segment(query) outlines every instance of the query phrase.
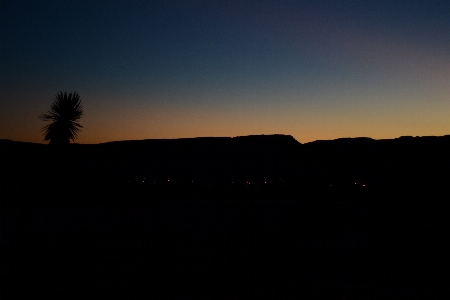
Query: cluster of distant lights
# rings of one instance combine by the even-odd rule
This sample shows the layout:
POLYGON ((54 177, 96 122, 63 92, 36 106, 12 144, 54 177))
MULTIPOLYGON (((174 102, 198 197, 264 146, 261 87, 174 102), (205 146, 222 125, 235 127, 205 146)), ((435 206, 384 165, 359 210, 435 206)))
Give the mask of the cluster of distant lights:
MULTIPOLYGON (((263 181, 264 186, 265 185, 276 183, 281 183, 285 185, 283 186, 287 186, 287 183, 282 179, 278 179, 280 180, 271 180, 271 183, 270 183, 266 180, 263 181)), ((252 182, 248 180, 244 181, 246 182, 240 181, 242 182, 231 181, 232 185, 245 183, 243 184, 247 186, 252 186, 252 182)), ((171 184, 171 180, 169 179, 168 178, 166 182, 165 180, 159 181, 153 181, 153 184, 157 185, 166 184, 171 184)), ((360 182, 354 182, 353 186, 357 186, 366 187, 366 183, 360 182)), ((256 188, 259 186, 261 181, 257 181, 259 182, 253 182, 253 186, 256 188)), ((329 184, 329 187, 337 187, 342 186, 341 184, 329 184)), ((148 179, 146 182, 146 178, 142 178, 142 183, 144 183, 149 182, 148 179)), ((190 183, 193 184, 195 180, 190 180, 190 183)), ((183 184, 185 184, 189 181, 182 181, 183 184)), ((150 180, 150 184, 152 181, 150 180)), ((128 182, 131 183, 131 181, 128 182)))
MULTIPOLYGON (((244 186, 253 188, 257 189, 258 187, 267 186, 283 186, 287 187, 288 185, 282 178, 277 180, 259 180, 253 181, 247 180, 235 181, 237 180, 229 181, 228 180, 228 184, 235 186, 239 186, 243 187, 244 186)), ((198 181, 190 180, 180 180, 182 181, 168 179, 166 180, 155 180, 144 178, 132 180, 127 181, 130 183, 134 182, 137 183, 141 182, 147 184, 151 184, 161 186, 168 185, 172 185, 177 186, 176 185, 180 184, 185 186, 191 184, 198 183, 202 186, 202 180, 198 181)), ((213 182, 205 182, 206 185, 213 182)), ((226 184, 226 182, 222 182, 222 184, 226 184)))
MULTIPOLYGON (((153 185, 154 184, 166 183, 168 184, 172 181, 169 179, 166 180, 168 181, 153 181, 153 185)), ((247 185, 251 185, 251 182, 249 181, 245 181, 246 186, 247 185)), ((142 183, 144 183, 146 182, 146 178, 143 178, 142 181, 142 183)), ((284 183, 286 182, 282 179, 281 179, 277 182, 281 182, 284 183)), ((268 183, 266 179, 264 182, 264 184, 266 184, 268 183)), ((231 184, 235 184, 235 181, 231 181, 231 184)), ((194 180, 191 180, 191 183, 194 183, 194 180)), ((131 183, 131 180, 129 180, 129 183, 131 183)), ((184 181, 183 183, 185 183, 184 181)))

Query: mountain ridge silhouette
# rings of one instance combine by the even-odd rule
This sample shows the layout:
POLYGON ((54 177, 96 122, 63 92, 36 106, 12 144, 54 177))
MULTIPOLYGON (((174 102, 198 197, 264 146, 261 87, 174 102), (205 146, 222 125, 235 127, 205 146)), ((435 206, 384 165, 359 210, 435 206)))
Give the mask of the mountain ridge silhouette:
MULTIPOLYGON (((71 144, 64 164, 72 181, 77 182, 79 188, 100 186, 117 186, 146 178, 145 182, 161 184, 169 181, 174 186, 194 182, 206 186, 228 186, 232 183, 260 185, 264 182, 280 181, 292 187, 305 188, 322 188, 342 185, 359 184, 369 187, 387 187, 402 186, 406 189, 435 189, 447 185, 449 179, 450 159, 450 135, 435 137, 401 137, 394 139, 375 140, 370 138, 344 138, 325 141, 321 140, 302 144, 289 135, 254 135, 239 137, 207 137, 176 139, 157 139, 118 141, 96 144, 71 144)), ((1 184, 7 190, 19 190, 24 186, 33 186, 37 189, 46 184, 46 178, 50 178, 54 172, 49 168, 52 157, 47 145, 6 140, 0 140, 1 184)))

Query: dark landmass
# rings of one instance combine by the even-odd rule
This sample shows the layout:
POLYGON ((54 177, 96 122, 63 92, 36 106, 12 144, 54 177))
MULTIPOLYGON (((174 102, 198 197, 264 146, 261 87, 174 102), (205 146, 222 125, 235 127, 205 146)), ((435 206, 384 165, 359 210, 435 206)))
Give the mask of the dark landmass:
POLYGON ((297 298, 303 296, 323 298, 356 296, 360 298, 438 298, 449 293, 450 213, 449 198, 450 136, 434 137, 402 137, 390 140, 375 140, 368 138, 350 138, 300 144, 292 136, 270 135, 226 138, 124 141, 92 145, 74 144, 61 151, 51 150, 47 145, 0 140, 2 295, 12 291, 20 299, 52 294, 76 296, 113 294, 129 296, 178 299, 208 298, 297 298))
MULTIPOLYGON (((389 189, 438 189, 448 185, 450 160, 450 136, 434 137, 402 137, 391 140, 375 140, 368 138, 347 138, 301 144, 292 137, 283 135, 271 135, 267 136, 249 136, 230 138, 203 138, 112 142, 94 145, 71 144, 66 154, 66 158, 57 164, 65 168, 64 172, 76 185, 78 190, 100 186, 104 188, 112 188, 132 183, 140 184, 149 188, 163 185, 174 188, 183 187, 231 187, 236 186, 259 187, 284 186, 288 188, 303 189, 347 186, 364 184, 366 188, 389 189)), ((54 158, 47 145, 0 140, 1 154, 2 184, 6 190, 16 191, 35 190, 26 186, 36 188, 45 184, 57 168, 50 166, 54 158)))

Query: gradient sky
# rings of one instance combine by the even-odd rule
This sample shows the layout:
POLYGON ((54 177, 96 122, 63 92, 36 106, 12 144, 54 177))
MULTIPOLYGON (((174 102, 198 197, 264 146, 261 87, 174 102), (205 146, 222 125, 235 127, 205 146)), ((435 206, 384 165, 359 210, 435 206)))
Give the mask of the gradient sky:
POLYGON ((420 136, 450 134, 450 1, 322 1, 318 0, 304 1, 130 1, 40 1, 0 0, 0 138, 43 143, 43 136, 40 129, 47 124, 37 117, 48 110, 55 95, 60 91, 78 91, 86 111, 80 122, 84 127, 76 143, 96 143, 117 140, 211 136, 235 136, 257 134, 289 134, 302 143, 320 139, 347 137, 395 138, 404 135, 420 136))

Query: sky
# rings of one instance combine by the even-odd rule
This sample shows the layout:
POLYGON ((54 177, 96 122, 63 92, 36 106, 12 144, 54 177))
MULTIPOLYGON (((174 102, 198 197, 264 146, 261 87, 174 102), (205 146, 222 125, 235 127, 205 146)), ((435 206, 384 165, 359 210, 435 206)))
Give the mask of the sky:
POLYGON ((262 1, 146 1, 78 1, 74 0, 42 1, 0 0, 0 138, 28 142, 45 143, 41 128, 47 124, 37 117, 48 110, 56 94, 61 91, 79 93, 85 112, 80 121, 83 128, 76 143, 99 143, 118 140, 163 139, 216 136, 238 136, 260 134, 288 134, 301 143, 345 137, 370 137, 376 139, 387 139, 402 136, 425 136, 450 134, 450 0, 405 1, 321 1, 262 1))

